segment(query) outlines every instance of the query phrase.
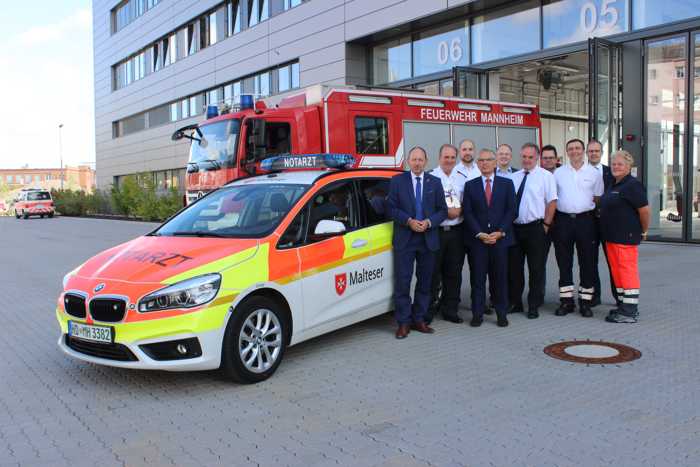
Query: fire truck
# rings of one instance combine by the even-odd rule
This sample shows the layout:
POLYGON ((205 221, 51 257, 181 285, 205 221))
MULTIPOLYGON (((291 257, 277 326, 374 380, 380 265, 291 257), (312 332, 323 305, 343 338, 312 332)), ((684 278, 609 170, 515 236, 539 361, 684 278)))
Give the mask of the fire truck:
POLYGON ((208 108, 206 121, 178 129, 171 138, 176 141, 186 138, 191 140, 186 183, 186 200, 187 204, 230 181, 262 172, 261 162, 269 157, 282 154, 344 153, 355 156, 355 168, 402 168, 408 151, 415 146, 423 146, 429 154, 428 169, 437 166, 437 149, 444 143, 459 144, 465 137, 473 140, 477 148, 494 148, 506 142, 516 150, 525 142, 540 142, 540 118, 537 106, 441 96, 429 96, 416 92, 397 90, 378 90, 316 85, 297 92, 255 101, 251 95, 242 95, 240 106, 233 108, 208 108))

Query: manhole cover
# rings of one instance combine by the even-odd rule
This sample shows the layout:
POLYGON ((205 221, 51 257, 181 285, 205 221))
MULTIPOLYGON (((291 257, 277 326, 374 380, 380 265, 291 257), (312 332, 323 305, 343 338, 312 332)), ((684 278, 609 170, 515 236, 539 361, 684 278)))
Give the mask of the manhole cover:
POLYGON ((641 357, 641 352, 631 347, 624 345, 615 343, 599 341, 568 341, 550 345, 544 348, 544 352, 551 357, 570 362, 592 364, 613 364, 627 362, 635 360, 641 357))

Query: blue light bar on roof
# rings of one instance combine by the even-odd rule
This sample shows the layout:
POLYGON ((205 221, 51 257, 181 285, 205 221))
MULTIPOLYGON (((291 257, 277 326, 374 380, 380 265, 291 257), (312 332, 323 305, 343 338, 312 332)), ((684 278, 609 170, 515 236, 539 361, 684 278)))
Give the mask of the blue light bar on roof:
POLYGON ((313 154, 293 155, 289 154, 277 155, 272 155, 264 159, 261 163, 261 169, 268 171, 293 170, 306 169, 328 169, 326 168, 341 169, 350 168, 354 166, 355 162, 355 158, 350 154, 321 153, 323 154, 313 154))

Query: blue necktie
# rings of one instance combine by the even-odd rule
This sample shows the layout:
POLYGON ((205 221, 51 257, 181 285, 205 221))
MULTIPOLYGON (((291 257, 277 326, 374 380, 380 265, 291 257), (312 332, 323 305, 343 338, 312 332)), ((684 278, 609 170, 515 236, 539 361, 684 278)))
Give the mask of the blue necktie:
POLYGON ((421 177, 416 177, 415 200, 416 220, 423 220, 422 192, 421 181, 421 177))

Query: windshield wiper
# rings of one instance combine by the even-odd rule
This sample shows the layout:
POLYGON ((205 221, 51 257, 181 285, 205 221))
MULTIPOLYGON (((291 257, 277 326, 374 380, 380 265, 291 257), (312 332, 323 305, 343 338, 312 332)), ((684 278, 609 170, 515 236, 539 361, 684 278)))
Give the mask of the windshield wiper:
POLYGON ((187 236, 204 237, 227 238, 227 236, 225 235, 207 231, 177 231, 169 234, 169 235, 174 236, 187 236))
POLYGON ((201 162, 207 162, 211 163, 214 167, 215 170, 217 170, 221 168, 221 164, 218 160, 212 159, 205 159, 200 161, 201 162))

